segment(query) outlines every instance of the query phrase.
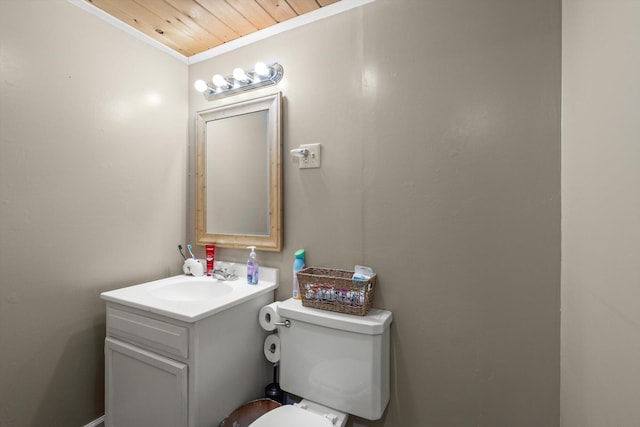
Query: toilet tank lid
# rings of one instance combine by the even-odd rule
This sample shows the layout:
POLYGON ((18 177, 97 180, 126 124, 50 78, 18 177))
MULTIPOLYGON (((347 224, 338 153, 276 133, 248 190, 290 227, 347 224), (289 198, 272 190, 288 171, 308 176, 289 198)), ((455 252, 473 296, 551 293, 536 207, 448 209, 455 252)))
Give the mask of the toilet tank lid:
POLYGON ((289 299, 278 304, 278 312, 279 316, 293 320, 297 320, 326 327, 369 335, 378 335, 384 333, 392 321, 392 314, 390 311, 372 308, 365 316, 359 316, 329 311, 303 306, 301 300, 289 299))

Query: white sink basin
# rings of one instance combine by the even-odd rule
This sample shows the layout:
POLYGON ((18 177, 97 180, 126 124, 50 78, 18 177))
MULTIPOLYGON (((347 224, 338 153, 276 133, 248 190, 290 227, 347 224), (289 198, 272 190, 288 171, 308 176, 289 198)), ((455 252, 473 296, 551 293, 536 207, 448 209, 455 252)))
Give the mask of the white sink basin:
POLYGON ((242 278, 246 276, 246 266, 238 265, 236 269, 240 279, 233 281, 222 281, 209 277, 196 278, 192 276, 180 275, 101 293, 101 299, 174 318, 188 322, 193 322, 240 304, 246 301, 268 292, 273 292, 278 286, 278 269, 260 266, 260 282, 256 285, 249 285, 242 278))
POLYGON ((188 281, 163 284, 159 286, 149 289, 149 293, 153 296, 160 299, 176 301, 194 301, 213 300, 229 294, 234 290, 229 284, 216 282, 210 280, 188 281))

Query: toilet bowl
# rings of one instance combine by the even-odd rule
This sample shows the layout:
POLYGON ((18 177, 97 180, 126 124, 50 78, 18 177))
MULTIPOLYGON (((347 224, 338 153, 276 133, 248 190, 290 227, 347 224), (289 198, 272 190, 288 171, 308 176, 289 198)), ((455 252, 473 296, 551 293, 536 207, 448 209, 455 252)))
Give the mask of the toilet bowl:
POLYGON ((249 425, 249 427, 345 427, 349 415, 304 399, 300 402, 292 405, 284 405, 266 413, 249 425))

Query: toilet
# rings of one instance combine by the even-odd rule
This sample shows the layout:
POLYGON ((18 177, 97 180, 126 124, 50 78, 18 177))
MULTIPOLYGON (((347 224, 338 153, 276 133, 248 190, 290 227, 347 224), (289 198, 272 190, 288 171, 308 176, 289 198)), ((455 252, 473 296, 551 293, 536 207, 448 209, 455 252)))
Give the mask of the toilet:
POLYGON ((389 329, 392 319, 392 312, 372 308, 364 317, 304 307, 299 300, 290 299, 278 304, 278 315, 283 319, 278 329, 280 340, 280 386, 284 391, 302 398, 298 404, 281 406, 266 413, 252 423, 249 427, 345 427, 349 413, 370 420, 380 420, 389 401, 389 374, 390 364, 389 329))

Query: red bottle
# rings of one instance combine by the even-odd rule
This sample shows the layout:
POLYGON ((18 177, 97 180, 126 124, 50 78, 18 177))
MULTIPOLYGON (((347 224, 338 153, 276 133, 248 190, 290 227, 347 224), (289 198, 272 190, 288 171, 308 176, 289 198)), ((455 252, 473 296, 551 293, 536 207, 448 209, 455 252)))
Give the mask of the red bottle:
POLYGON ((212 244, 208 244, 205 246, 206 250, 206 268, 207 276, 211 276, 212 273, 214 269, 214 262, 215 246, 212 244))

